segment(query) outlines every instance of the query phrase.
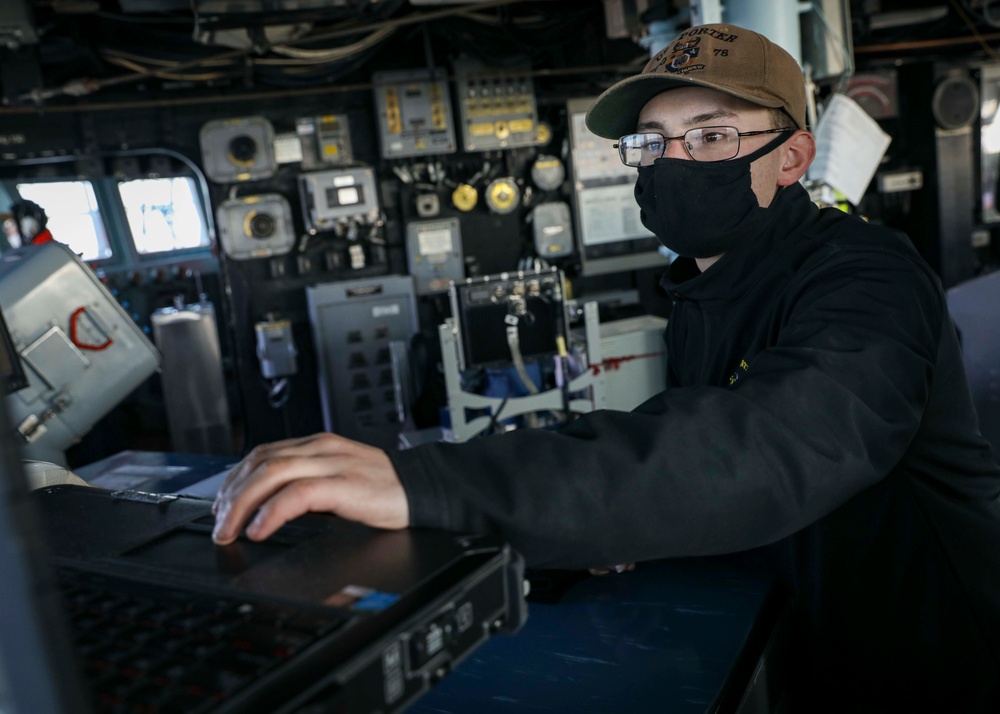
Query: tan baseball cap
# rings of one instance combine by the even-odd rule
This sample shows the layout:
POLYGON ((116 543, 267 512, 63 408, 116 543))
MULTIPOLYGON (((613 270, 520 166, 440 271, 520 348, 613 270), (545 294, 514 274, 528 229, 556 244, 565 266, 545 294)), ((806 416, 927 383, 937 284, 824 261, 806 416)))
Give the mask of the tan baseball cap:
POLYGON ((758 33, 734 25, 710 24, 693 27, 682 32, 647 63, 640 74, 621 80, 600 95, 587 113, 586 124, 591 131, 602 137, 615 139, 635 131, 640 111, 649 100, 664 90, 693 85, 715 89, 764 107, 784 109, 800 129, 806 129, 806 94, 803 73, 795 59, 785 50, 758 33))

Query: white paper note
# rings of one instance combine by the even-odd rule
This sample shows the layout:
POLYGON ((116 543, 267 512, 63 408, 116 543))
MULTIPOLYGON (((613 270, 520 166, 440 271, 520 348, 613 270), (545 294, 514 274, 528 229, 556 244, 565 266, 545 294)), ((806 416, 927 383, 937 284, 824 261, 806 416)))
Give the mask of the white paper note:
POLYGON ((840 192, 855 206, 859 204, 889 145, 891 138, 855 101, 842 94, 837 94, 831 97, 815 132, 817 155, 808 173, 809 180, 821 180, 840 192))

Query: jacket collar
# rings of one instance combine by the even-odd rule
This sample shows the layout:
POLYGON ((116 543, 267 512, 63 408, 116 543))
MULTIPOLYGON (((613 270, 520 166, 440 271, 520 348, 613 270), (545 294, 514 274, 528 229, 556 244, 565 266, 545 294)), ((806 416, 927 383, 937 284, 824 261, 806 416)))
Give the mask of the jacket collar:
POLYGON ((750 240, 740 242, 702 274, 693 259, 681 257, 674 260, 661 280, 661 285, 673 300, 692 300, 702 302, 730 302, 741 298, 770 268, 776 253, 783 253, 788 238, 794 234, 799 235, 818 218, 819 210, 812 202, 806 190, 800 184, 795 183, 780 190, 768 209, 768 217, 762 232, 750 240))

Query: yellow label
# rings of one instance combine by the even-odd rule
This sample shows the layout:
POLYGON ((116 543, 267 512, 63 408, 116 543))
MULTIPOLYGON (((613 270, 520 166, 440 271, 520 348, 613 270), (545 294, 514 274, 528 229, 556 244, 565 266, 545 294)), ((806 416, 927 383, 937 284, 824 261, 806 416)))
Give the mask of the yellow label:
POLYGON ((519 119, 517 120, 512 120, 508 122, 509 128, 512 133, 528 133, 534 131, 534 122, 530 119, 519 119))

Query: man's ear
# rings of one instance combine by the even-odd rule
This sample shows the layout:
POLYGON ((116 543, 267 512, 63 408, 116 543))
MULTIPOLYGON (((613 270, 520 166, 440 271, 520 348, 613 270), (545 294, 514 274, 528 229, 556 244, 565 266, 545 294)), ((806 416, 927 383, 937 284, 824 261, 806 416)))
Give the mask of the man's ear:
POLYGON ((791 185, 803 177, 816 155, 815 139, 810 132, 803 130, 798 130, 783 146, 784 151, 778 174, 777 185, 782 186, 791 185))

